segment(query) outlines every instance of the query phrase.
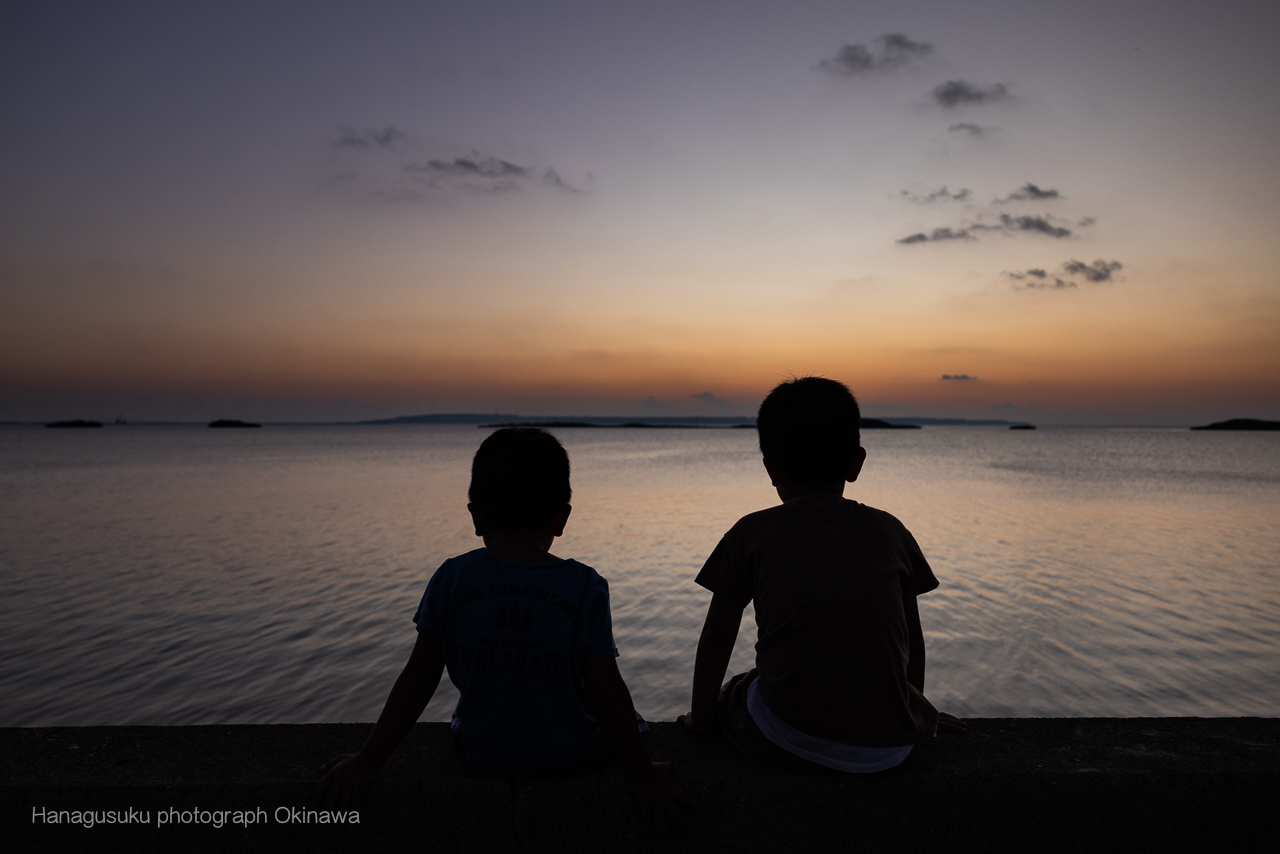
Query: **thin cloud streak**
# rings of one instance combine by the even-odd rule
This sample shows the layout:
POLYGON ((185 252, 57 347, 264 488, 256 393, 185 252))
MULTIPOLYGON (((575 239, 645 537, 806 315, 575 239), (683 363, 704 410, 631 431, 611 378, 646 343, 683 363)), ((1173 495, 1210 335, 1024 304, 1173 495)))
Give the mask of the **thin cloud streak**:
POLYGON ((1065 198, 1055 189, 1043 188, 1031 183, 1027 183, 1003 199, 997 199, 996 202, 1055 200, 1065 198))
POLYGON ((1018 283, 1017 287, 1021 289, 1063 289, 1078 288, 1078 282, 1062 277, 1081 277, 1093 284, 1114 281, 1114 273, 1124 268, 1121 262, 1098 259, 1090 264, 1073 259, 1061 264, 1062 275, 1054 275, 1041 268, 1033 268, 1016 272, 1006 272, 1006 276, 1018 283))
POLYGON ((937 85, 931 92, 936 103, 945 108, 953 108, 964 105, 976 105, 1005 100, 1011 97, 1006 85, 998 83, 983 87, 971 83, 962 79, 954 79, 937 85))
POLYGON ((972 194, 970 190, 962 188, 952 193, 947 187, 943 186, 937 190, 924 194, 912 193, 906 190, 901 191, 901 196, 911 202, 919 204, 929 204, 952 201, 957 202, 964 202, 971 198, 972 194))
POLYGON ((339 127, 339 136, 334 140, 333 145, 338 148, 348 148, 367 149, 371 148, 394 149, 399 142, 408 139, 408 134, 392 125, 388 125, 380 129, 370 129, 362 130, 351 127, 339 127))

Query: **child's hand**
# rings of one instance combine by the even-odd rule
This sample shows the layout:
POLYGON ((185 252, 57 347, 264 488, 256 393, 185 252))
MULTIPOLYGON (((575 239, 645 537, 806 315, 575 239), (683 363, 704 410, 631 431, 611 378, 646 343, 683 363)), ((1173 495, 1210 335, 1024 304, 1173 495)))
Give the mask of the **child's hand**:
POLYGON ((320 770, 326 774, 319 782, 313 794, 313 801, 317 806, 345 810, 358 804, 363 792, 376 780, 378 768, 371 763, 360 754, 343 754, 325 763, 320 770))
POLYGON ((948 733, 963 734, 967 733, 967 725, 965 721, 946 713, 939 712, 937 724, 937 733, 948 733))
POLYGON ((683 725, 686 730, 694 734, 703 736, 715 734, 717 728, 714 721, 707 725, 703 725, 700 717, 696 723, 692 711, 688 713, 677 717, 677 721, 683 725))
POLYGON ((666 839, 666 814, 670 813, 687 829, 688 823, 677 802, 701 810, 702 806, 697 800, 676 786, 669 778, 677 771, 673 764, 666 762, 651 763, 650 773, 644 776, 627 780, 638 804, 640 813, 640 835, 645 836, 651 823, 656 827, 658 838, 665 843, 666 839))

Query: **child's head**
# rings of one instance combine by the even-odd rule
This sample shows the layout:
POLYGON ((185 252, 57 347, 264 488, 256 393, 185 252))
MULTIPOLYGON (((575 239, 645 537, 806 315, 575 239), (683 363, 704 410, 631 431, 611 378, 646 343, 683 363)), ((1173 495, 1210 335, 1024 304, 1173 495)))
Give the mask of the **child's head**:
POLYGON ((569 459, 563 447, 553 435, 535 427, 516 427, 497 430, 482 442, 473 459, 468 496, 473 508, 481 513, 490 527, 505 530, 535 529, 547 527, 568 504, 571 496, 569 459))
POLYGON ((844 384, 827 378, 810 376, 790 380, 775 387, 761 404, 757 417, 759 441, 762 454, 774 462, 796 484, 814 486, 845 481, 853 467, 862 457, 859 432, 860 412, 856 399, 844 384))

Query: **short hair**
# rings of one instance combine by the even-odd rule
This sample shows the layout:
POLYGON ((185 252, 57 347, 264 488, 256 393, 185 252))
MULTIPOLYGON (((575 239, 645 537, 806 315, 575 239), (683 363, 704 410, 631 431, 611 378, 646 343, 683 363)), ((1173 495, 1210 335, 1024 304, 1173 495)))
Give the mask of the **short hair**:
POLYGON ((511 427, 497 430, 483 441, 473 458, 468 496, 493 526, 502 529, 538 528, 547 525, 571 499, 570 464, 566 450, 553 435, 537 427, 511 427))
POLYGON ((760 405, 756 419, 761 453, 780 464, 785 474, 798 484, 812 486, 844 480, 855 461, 860 447, 860 410, 855 397, 843 383, 823 377, 805 376, 784 382, 775 387, 760 405))

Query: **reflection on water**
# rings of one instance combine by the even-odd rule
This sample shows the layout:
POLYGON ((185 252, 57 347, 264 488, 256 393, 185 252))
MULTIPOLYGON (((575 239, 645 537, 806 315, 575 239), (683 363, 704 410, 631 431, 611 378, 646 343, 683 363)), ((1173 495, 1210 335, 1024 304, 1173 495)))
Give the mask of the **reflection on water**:
MULTIPOLYGON (((85 433, 6 427, 0 437, 0 725, 175 724, 373 720, 415 638, 411 617, 430 573, 444 558, 477 546, 465 509, 467 463, 486 431, 464 426, 265 428, 250 435, 183 427, 112 427, 85 433)), ((1151 430, 928 428, 865 433, 869 464, 847 495, 893 512, 914 532, 944 586, 921 599, 929 654, 927 692, 939 707, 960 715, 1275 715, 1280 698, 1280 435, 1151 430)), ((671 719, 687 705, 694 650, 708 596, 691 581, 722 532, 740 515, 777 502, 758 461, 753 430, 561 430, 574 463, 575 511, 556 552, 592 564, 610 580, 621 666, 640 710, 651 719, 671 719)), ((745 669, 753 657, 754 621, 747 617, 731 667, 745 669)), ((445 720, 457 696, 446 682, 424 718, 445 720)))

